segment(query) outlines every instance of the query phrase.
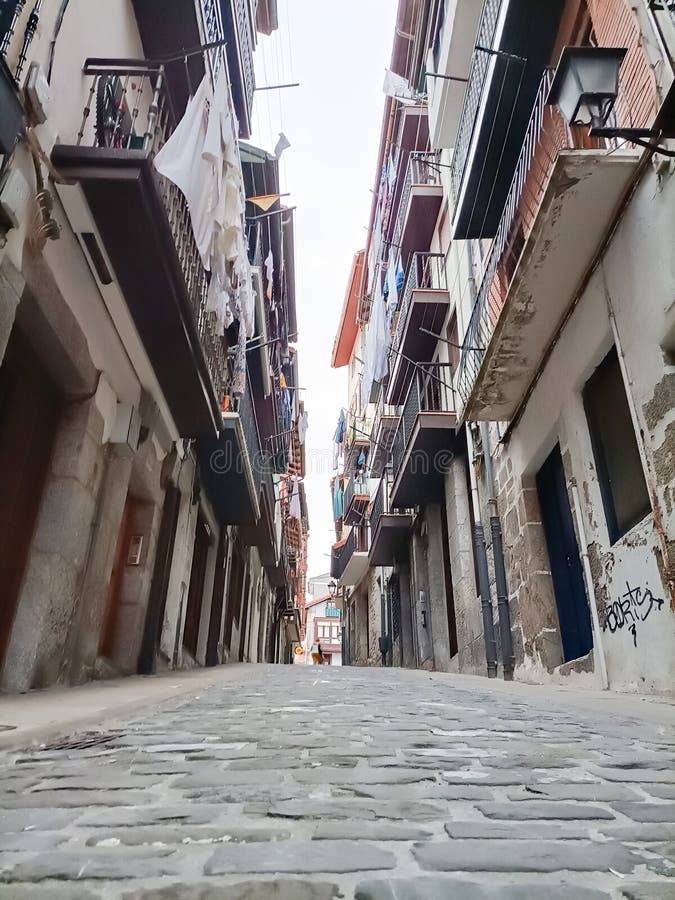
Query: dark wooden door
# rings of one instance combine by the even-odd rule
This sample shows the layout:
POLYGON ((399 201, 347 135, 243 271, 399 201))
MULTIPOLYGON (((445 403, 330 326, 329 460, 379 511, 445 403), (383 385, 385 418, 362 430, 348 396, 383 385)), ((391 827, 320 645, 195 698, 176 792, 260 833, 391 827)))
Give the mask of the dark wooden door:
POLYGON ((113 654, 120 602, 120 595, 126 562, 129 549, 131 520, 134 504, 134 500, 131 495, 127 495, 120 525, 106 603, 105 613, 100 638, 99 653, 107 658, 111 658, 113 654))
POLYGON ((240 641, 238 659, 243 663, 246 649, 249 608, 252 602, 250 595, 251 580, 249 571, 247 572, 244 584, 244 589, 242 594, 240 624, 240 641))
POLYGON ((4 658, 16 611, 19 596, 62 407, 62 400, 30 346, 15 329, 10 339, 0 370, 0 501, 0 666, 4 658))
POLYGON ((189 586, 183 638, 183 647, 196 659, 199 634, 207 561, 209 546, 209 538, 205 523, 200 513, 197 523, 189 586))
POLYGON ((157 653, 160 643, 172 560, 180 503, 180 491, 176 486, 168 485, 165 494, 152 578, 145 621, 144 631, 138 663, 138 674, 152 674, 155 670, 157 653))
POLYGON ((583 576, 583 572, 566 485, 564 469, 559 446, 557 444, 537 475, 537 485, 556 599, 564 659, 568 661, 586 655, 593 647, 592 629, 583 576))
POLYGON ((231 568, 226 600, 224 639, 224 645, 233 657, 232 639, 233 625, 236 613, 238 623, 241 601, 245 563, 242 546, 239 540, 236 540, 233 546, 231 568))
POLYGON ((227 546, 228 542, 226 529, 224 527, 219 540, 210 615, 209 628, 205 662, 206 666, 214 666, 218 664, 218 645, 222 620, 222 615, 226 581, 227 546))

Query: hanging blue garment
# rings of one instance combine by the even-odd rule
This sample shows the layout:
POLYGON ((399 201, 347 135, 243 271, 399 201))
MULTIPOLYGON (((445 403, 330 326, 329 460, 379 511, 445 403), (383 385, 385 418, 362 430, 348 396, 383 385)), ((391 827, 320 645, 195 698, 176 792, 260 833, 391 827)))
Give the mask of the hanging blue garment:
POLYGON ((282 410, 283 430, 288 431, 292 428, 292 408, 290 392, 288 389, 282 389, 281 393, 282 405, 282 410))
POLYGON ((345 417, 344 410, 341 410, 336 429, 334 440, 336 444, 340 444, 343 442, 346 431, 346 421, 345 417))
POLYGON ((366 458, 364 450, 361 450, 361 451, 359 455, 357 464, 359 468, 363 468, 364 467, 366 462, 366 458))
POLYGON ((341 518, 343 514, 343 492, 339 481, 336 479, 334 494, 334 518, 337 519, 341 518))

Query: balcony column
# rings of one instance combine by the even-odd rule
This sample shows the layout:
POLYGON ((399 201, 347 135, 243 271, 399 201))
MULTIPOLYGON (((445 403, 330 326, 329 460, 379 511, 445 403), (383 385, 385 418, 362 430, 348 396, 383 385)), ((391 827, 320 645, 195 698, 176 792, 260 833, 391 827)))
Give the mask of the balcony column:
POLYGON ((431 621, 432 649, 435 670, 448 672, 450 664, 450 650, 444 566, 443 535, 440 504, 435 503, 429 505, 426 510, 428 533, 427 565, 429 590, 428 597, 428 616, 431 621))
POLYGON ((478 603, 472 542, 472 528, 470 510, 470 500, 467 483, 466 458, 455 457, 451 463, 445 479, 445 497, 448 527, 449 551, 457 631, 459 672, 484 675, 485 669, 485 647, 483 641, 483 628, 480 603, 478 603))
POLYGON ((401 665, 407 668, 413 668, 415 664, 415 655, 412 629, 413 625, 411 596, 411 579, 409 555, 407 553, 405 560, 399 563, 400 605, 400 631, 399 640, 401 656, 401 665))

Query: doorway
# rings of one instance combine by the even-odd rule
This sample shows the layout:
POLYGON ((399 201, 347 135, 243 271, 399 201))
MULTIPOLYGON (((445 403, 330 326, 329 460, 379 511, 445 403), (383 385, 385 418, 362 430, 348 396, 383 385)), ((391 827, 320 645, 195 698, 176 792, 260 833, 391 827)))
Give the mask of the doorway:
POLYGON ((62 400, 27 341, 14 328, 0 370, 0 470, 3 479, 0 502, 0 667, 3 662, 16 612, 20 592, 44 487, 61 410, 62 400))
POLYGON ((209 532, 205 521, 200 511, 197 521, 191 570, 183 635, 183 646, 196 661, 199 633, 209 547, 209 532))
POLYGON ((593 647, 592 627, 584 583, 583 572, 567 490, 563 462, 559 445, 556 445, 537 475, 536 480, 556 600, 564 662, 585 656, 593 647))
POLYGON ((127 493, 118 535, 112 571, 111 573, 99 646, 99 654, 110 660, 114 655, 114 647, 119 615, 123 577, 130 544, 131 526, 135 504, 135 499, 127 493))

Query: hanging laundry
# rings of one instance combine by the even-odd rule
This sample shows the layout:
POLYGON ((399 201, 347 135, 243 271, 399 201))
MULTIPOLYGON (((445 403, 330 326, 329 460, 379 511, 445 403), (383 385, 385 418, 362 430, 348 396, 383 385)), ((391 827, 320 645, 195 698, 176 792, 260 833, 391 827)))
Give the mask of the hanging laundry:
POLYGON ((291 518, 301 519, 302 517, 300 495, 300 491, 296 478, 292 479, 289 508, 289 514, 291 518))
POLYGON ((273 289, 274 262, 271 248, 265 261, 265 265, 267 285, 266 296, 268 301, 272 301, 273 289))
POLYGON ((246 328, 242 316, 239 319, 239 333, 234 363, 234 367, 231 390, 234 397, 241 398, 245 392, 246 386, 246 338, 247 340, 246 328))
POLYGON ((383 92, 388 96, 396 99, 405 104, 411 104, 415 103, 412 90, 407 79, 390 70, 385 69, 385 77, 383 87, 383 92))
POLYGON ((357 461, 357 465, 358 469, 364 469, 366 462, 366 456, 363 448, 360 453, 357 461))
POLYGON ((298 418, 298 432, 300 443, 303 444, 305 443, 305 439, 308 426, 308 416, 307 412, 303 412, 298 418))
POLYGON ((211 155, 213 148, 210 142, 205 153, 210 111, 213 107, 213 97, 209 77, 205 75, 195 94, 189 101, 184 115, 171 136, 154 158, 154 165, 158 172, 177 186, 185 196, 189 209, 192 228, 197 246, 205 268, 209 268, 216 207, 222 174, 211 155))
POLYGON ((279 137, 274 149, 274 154, 278 161, 281 157, 283 152, 287 149, 291 147, 291 143, 283 132, 279 132, 279 137))
POLYGON ((396 307, 398 306, 398 286, 396 274, 397 270, 397 260, 398 254, 392 245, 389 251, 389 256, 387 268, 387 278, 386 282, 387 292, 389 296, 389 302, 396 307))
POLYGON ((334 485, 334 518, 339 520, 343 515, 343 490, 339 478, 335 478, 334 485))
POLYGON ((339 445, 343 443, 346 432, 346 419, 345 414, 343 409, 342 409, 339 416, 336 430, 334 438, 335 443, 339 445))

